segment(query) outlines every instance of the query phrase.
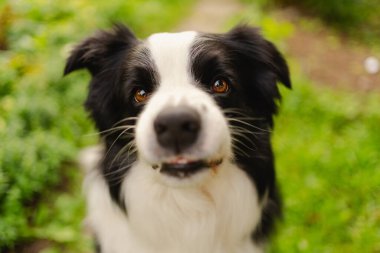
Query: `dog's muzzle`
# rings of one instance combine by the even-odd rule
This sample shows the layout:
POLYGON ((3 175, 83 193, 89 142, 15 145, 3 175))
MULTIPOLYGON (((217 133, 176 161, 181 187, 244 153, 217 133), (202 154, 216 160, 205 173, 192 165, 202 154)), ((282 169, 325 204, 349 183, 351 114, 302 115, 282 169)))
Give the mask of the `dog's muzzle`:
POLYGON ((160 113, 159 113, 154 122, 154 129, 157 140, 161 148, 166 150, 171 159, 162 159, 166 161, 158 165, 153 165, 153 169, 159 169, 160 173, 171 176, 181 178, 188 177, 198 172, 208 168, 214 168, 222 162, 222 160, 215 160, 211 161, 201 160, 194 160, 186 158, 186 150, 190 149, 198 140, 202 125, 201 122, 201 117, 195 109, 187 106, 179 106, 166 108, 160 113))

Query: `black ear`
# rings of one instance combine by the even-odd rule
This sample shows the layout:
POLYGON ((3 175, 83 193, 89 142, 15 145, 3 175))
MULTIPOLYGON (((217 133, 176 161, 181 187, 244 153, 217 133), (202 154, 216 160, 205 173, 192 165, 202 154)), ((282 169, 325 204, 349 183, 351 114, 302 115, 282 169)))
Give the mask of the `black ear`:
POLYGON ((277 80, 284 84, 286 87, 291 88, 291 83, 288 66, 282 55, 272 43, 264 39, 260 34, 259 29, 243 25, 233 28, 227 35, 232 41, 240 43, 235 43, 235 46, 240 47, 236 49, 241 52, 245 52, 246 57, 252 57, 252 59, 265 65, 268 70, 275 74, 277 80))
POLYGON ((111 58, 118 53, 131 47, 137 43, 138 41, 134 35, 126 26, 116 23, 111 31, 100 31, 93 36, 84 40, 84 41, 75 47, 67 60, 64 72, 64 76, 78 69, 87 68, 93 76, 100 72, 104 69, 111 58))

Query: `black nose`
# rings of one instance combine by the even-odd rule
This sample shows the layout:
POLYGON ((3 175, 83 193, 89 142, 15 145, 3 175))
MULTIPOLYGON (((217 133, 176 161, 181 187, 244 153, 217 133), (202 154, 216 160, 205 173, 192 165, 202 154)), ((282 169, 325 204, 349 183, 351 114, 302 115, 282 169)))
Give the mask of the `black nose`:
POLYGON ((158 141, 161 146, 165 148, 174 151, 177 155, 196 142, 198 135, 200 130, 201 124, 200 116, 197 111, 189 107, 182 106, 180 107, 171 107, 167 108, 160 113, 159 113, 154 122, 154 128, 156 135, 158 141))

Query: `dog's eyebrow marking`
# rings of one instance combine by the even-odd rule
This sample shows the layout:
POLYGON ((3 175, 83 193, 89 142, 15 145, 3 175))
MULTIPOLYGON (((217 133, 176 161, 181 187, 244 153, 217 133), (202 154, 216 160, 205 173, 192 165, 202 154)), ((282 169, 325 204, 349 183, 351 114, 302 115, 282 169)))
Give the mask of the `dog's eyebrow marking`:
POLYGON ((130 64, 128 65, 143 67, 154 69, 154 66, 152 62, 152 58, 149 49, 147 48, 143 45, 140 45, 136 47, 132 53, 134 57, 132 61, 127 63, 130 64))
POLYGON ((146 42, 151 54, 156 67, 157 67, 161 82, 169 81, 168 84, 176 85, 190 83, 189 68, 190 50, 197 34, 196 32, 182 32, 180 33, 164 33, 154 34, 148 38, 146 42))

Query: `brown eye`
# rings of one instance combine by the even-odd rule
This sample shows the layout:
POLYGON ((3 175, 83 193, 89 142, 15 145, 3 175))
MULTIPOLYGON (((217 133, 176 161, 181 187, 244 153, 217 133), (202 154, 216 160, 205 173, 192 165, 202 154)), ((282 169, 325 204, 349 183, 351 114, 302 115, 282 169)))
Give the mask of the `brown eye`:
POLYGON ((218 79, 214 81, 211 87, 211 90, 215 93, 224 93, 228 92, 230 88, 229 89, 229 84, 226 80, 222 79, 218 79))
POLYGON ((137 103, 139 103, 143 102, 147 100, 149 96, 149 94, 146 90, 142 89, 137 89, 134 95, 134 98, 137 103))

